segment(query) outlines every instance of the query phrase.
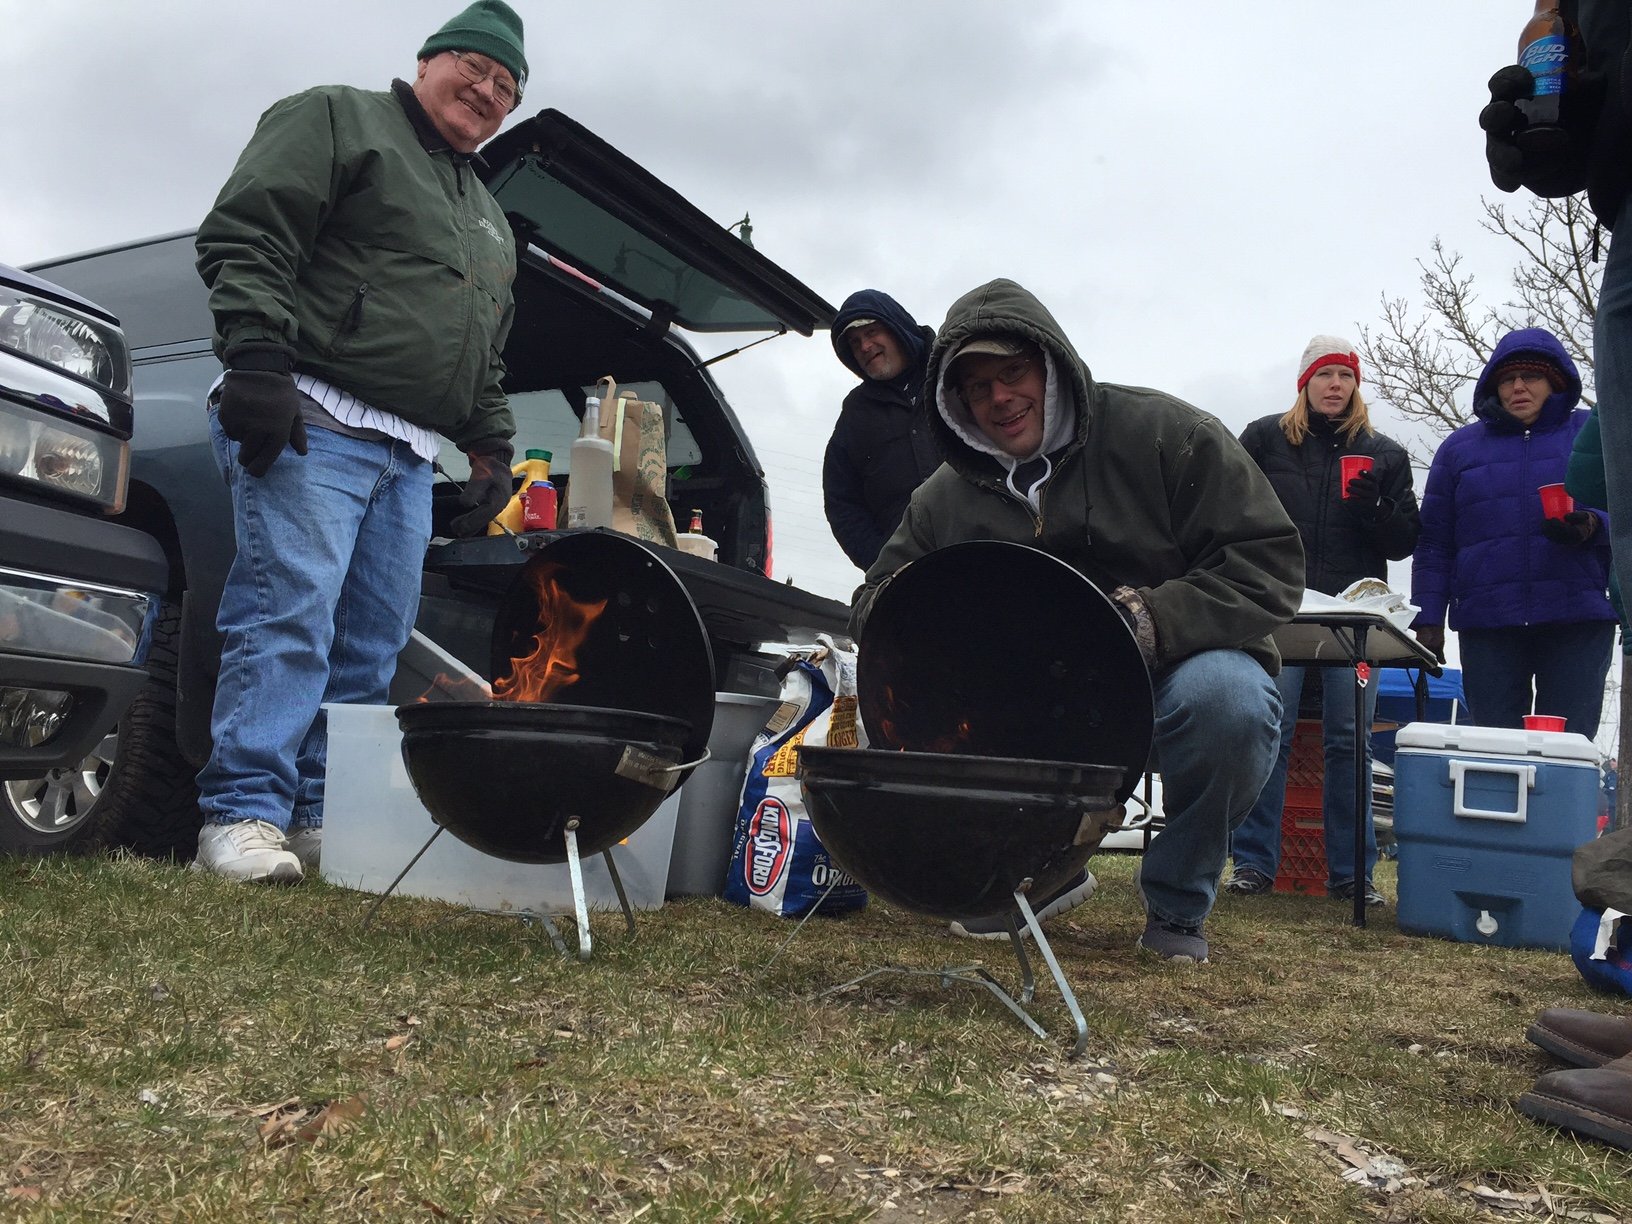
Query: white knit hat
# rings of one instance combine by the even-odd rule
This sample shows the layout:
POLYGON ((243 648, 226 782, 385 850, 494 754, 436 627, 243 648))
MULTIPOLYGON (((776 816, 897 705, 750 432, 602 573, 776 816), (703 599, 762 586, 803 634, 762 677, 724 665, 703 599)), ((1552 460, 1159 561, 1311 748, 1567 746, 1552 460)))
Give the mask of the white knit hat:
POLYGON ((1316 335, 1306 345, 1299 364, 1300 373, 1297 380, 1297 388, 1301 392, 1319 367, 1333 364, 1346 366, 1354 372, 1357 385, 1362 380, 1358 355, 1349 341, 1341 337, 1330 335, 1316 335))

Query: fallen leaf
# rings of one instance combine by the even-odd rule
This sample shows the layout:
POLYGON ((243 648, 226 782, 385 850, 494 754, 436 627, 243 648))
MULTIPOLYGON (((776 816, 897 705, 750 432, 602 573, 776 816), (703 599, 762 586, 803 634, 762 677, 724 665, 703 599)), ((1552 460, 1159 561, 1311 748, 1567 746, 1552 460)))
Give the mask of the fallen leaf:
POLYGON ((834 1163, 834 1157, 826 1154, 819 1154, 814 1158, 816 1164, 826 1166, 834 1163))
POLYGON ((1303 1119, 1307 1117, 1306 1112, 1300 1108, 1292 1105, 1276 1102, 1273 1107, 1278 1114, 1291 1119, 1303 1119))
POLYGON ((294 1139, 303 1142, 312 1142, 325 1133, 335 1134, 341 1132, 361 1119, 367 1111, 367 1094, 360 1093, 340 1102, 332 1102, 322 1108, 314 1117, 295 1132, 294 1139))
POLYGON ((413 1040, 413 1034, 398 1034, 390 1037, 385 1041, 385 1048, 388 1052, 399 1050, 413 1040))
POLYGON ((12 1186, 7 1189, 7 1198, 20 1199, 30 1201, 38 1201, 41 1197, 41 1191, 38 1187, 30 1186, 12 1186))

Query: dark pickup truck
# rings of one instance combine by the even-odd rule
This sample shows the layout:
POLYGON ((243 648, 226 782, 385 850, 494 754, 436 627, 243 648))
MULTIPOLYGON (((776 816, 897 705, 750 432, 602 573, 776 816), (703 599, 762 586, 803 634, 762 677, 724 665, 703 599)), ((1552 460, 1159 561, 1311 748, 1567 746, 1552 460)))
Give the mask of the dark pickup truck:
POLYGON ((121 804, 100 801, 112 767, 111 728, 143 690, 168 568, 166 555, 152 538, 116 521, 126 504, 132 414, 130 354, 118 320, 99 305, 28 273, 0 266, 0 786, 5 818, 0 820, 0 853, 49 852, 98 824, 121 819, 121 804))
MULTIPOLYGON (((518 446, 553 450, 552 476, 571 481, 568 446, 599 377, 612 374, 621 389, 665 407, 669 502, 682 525, 696 508, 719 547, 718 563, 658 546, 696 603, 712 642, 718 690, 775 693, 774 661, 760 645, 846 631, 848 606, 771 580, 771 524, 764 472, 740 423, 694 348, 676 332, 811 334, 831 323, 831 305, 634 163, 566 116, 547 109, 484 147, 489 185, 517 236, 516 316, 504 355, 518 446)), ((125 323, 135 365, 136 429, 124 521, 162 543, 171 572, 157 631, 177 646, 150 662, 153 690, 120 725, 114 766, 102 793, 137 795, 114 839, 146 852, 190 854, 199 819, 191 779, 209 750, 209 719, 220 646, 213 619, 234 547, 229 500, 211 454, 203 404, 221 368, 213 353, 205 290, 194 269, 193 235, 181 233, 43 263, 34 270, 114 308, 125 323)), ((489 679, 494 610, 526 556, 508 536, 434 540, 424 563, 419 632, 489 679)), ((449 444, 439 460, 453 481, 469 474, 463 455, 449 444)), ((452 483, 436 486, 440 503, 457 490, 452 483)))

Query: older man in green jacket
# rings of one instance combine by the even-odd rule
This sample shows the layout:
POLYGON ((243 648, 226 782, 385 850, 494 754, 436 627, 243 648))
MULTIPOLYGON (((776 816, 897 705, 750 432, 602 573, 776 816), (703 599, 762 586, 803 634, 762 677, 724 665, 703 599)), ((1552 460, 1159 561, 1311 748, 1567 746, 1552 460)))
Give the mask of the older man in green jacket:
POLYGON ((197 235, 198 268, 208 288, 224 375, 210 396, 209 416, 216 457, 231 491, 237 549, 217 618, 225 641, 212 721, 213 755, 198 779, 203 816, 197 866, 234 879, 295 882, 315 865, 320 851, 326 752, 324 702, 381 703, 417 611, 421 563, 431 530, 431 479, 441 435, 460 445, 472 467, 455 533, 479 533, 510 496, 513 421, 503 389, 501 351, 512 319, 516 248, 504 215, 473 170, 477 151, 518 103, 527 76, 520 17, 501 0, 477 0, 431 35, 420 48, 415 80, 379 92, 327 85, 284 99, 267 110, 197 235))
MULTIPOLYGON (((1299 535, 1258 467, 1219 420, 1161 392, 1096 382, 1053 317, 1034 296, 1012 281, 996 279, 953 304, 930 356, 924 390, 945 464, 914 493, 905 517, 856 594, 853 628, 859 634, 879 589, 903 566, 926 553, 961 541, 996 538, 1037 547, 1069 563, 1117 600, 1153 674, 1155 737, 1167 825, 1146 852, 1140 878, 1148 918, 1139 946, 1168 960, 1202 962, 1210 956, 1202 925, 1214 902, 1231 830, 1249 811, 1270 770, 1278 744, 1279 699, 1271 679, 1280 661, 1270 633, 1295 615, 1303 590, 1303 558, 1299 535)), ((1087 894, 1080 879, 1033 906, 1041 918, 1061 912, 1087 894)), ((966 935, 1004 934, 1006 919, 962 926, 966 935)))

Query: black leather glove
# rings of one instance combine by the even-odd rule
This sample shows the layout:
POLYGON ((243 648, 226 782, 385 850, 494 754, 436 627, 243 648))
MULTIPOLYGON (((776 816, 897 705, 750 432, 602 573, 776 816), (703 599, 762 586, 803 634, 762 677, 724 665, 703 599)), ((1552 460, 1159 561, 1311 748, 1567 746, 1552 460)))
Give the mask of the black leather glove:
POLYGON ((225 435, 239 443, 238 462, 251 477, 262 478, 288 445, 303 457, 308 451, 306 428, 300 412, 305 398, 295 387, 286 356, 279 349, 253 348, 228 356, 229 366, 219 390, 218 418, 225 435))
POLYGON ((1480 111, 1479 122, 1486 135, 1486 156, 1492 183, 1506 193, 1523 187, 1540 197, 1557 198, 1585 190, 1589 170, 1592 134, 1603 99, 1603 75, 1571 72, 1562 97, 1559 127, 1532 131, 1518 103, 1534 96, 1534 78, 1528 69, 1516 64, 1499 69, 1487 84, 1492 100, 1480 111))
POLYGON ((465 450, 471 466, 471 472, 458 499, 459 504, 468 509, 451 520, 449 527, 456 537, 480 535, 506 505, 513 494, 512 466, 514 451, 512 443, 504 439, 489 439, 469 445, 465 450))
POLYGON ((1548 538, 1561 545, 1577 547, 1584 546, 1593 538, 1597 529, 1597 517, 1588 511, 1578 510, 1567 513, 1561 518, 1545 518, 1542 523, 1542 531, 1548 538))
POLYGON ((1372 469, 1362 472, 1351 478, 1346 487, 1346 503, 1352 510, 1374 513, 1382 501, 1382 488, 1372 469))
POLYGON ((1444 664, 1445 628, 1441 625, 1424 625, 1414 627, 1414 633, 1420 645, 1433 654, 1438 662, 1444 664))

